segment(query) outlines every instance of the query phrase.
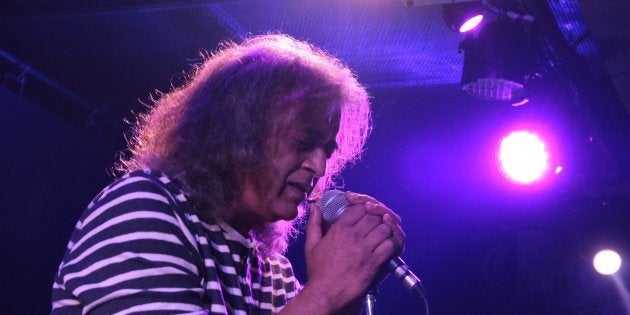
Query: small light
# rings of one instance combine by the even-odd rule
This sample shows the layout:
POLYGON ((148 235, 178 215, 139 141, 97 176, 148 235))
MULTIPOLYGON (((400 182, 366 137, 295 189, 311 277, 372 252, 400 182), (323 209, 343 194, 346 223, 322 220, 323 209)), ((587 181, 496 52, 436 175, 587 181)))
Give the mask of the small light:
POLYGON ((602 250, 595 255, 593 261, 593 265, 596 271, 604 275, 611 275, 615 273, 620 269, 622 261, 620 255, 616 252, 607 248, 606 250, 602 250))
POLYGON ((460 33, 466 33, 480 26, 486 17, 484 15, 486 12, 484 4, 480 1, 467 1, 469 2, 448 3, 443 5, 443 19, 450 30, 460 33))
POLYGON ((562 166, 558 166, 555 170, 555 174, 560 174, 558 173, 562 172, 563 168, 562 166))
POLYGON ((513 107, 517 107, 527 104, 529 101, 529 99, 525 98, 523 100, 513 103, 512 104, 513 107))
POLYGON ((480 24, 484 17, 482 14, 478 14, 467 20, 463 23, 459 29, 459 33, 464 33, 469 31, 475 28, 480 24))

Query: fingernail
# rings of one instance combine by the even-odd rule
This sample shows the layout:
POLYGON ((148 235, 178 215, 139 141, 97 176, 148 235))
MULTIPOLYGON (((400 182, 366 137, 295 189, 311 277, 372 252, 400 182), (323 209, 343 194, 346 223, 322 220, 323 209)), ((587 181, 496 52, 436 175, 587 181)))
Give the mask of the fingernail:
POLYGON ((369 209, 371 210, 375 208, 376 206, 373 202, 369 202, 369 201, 365 203, 365 206, 369 209))

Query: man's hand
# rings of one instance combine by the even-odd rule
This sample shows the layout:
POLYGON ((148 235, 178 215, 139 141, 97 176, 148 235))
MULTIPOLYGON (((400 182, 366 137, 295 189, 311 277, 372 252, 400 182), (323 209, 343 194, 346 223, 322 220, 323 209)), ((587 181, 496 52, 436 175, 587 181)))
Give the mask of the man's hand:
POLYGON ((373 198, 369 196, 346 192, 345 195, 350 205, 336 223, 324 234, 326 224, 323 219, 317 203, 311 206, 309 221, 307 225, 305 251, 309 280, 306 286, 312 294, 316 294, 322 303, 332 312, 338 311, 361 296, 377 279, 382 280, 383 275, 378 276, 381 268, 391 257, 399 255, 403 249, 405 236, 400 226, 400 218, 391 210, 373 198))

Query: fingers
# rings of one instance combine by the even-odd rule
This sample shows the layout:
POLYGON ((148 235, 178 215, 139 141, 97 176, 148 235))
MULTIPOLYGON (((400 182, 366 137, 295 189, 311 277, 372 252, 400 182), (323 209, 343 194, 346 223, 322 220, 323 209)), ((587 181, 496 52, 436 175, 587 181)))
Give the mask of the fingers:
POLYGON ((370 251, 372 251, 376 248, 382 243, 386 240, 393 237, 391 230, 386 224, 381 223, 369 231, 369 232, 365 237, 365 241, 366 245, 371 245, 370 251))
POLYGON ((348 191, 344 192, 344 195, 350 204, 357 204, 369 202, 381 204, 376 199, 370 196, 362 194, 355 193, 353 192, 348 191))
POLYGON ((348 232, 352 231, 353 237, 354 240, 360 243, 370 252, 374 251, 380 244, 389 239, 394 242, 396 253, 400 254, 404 245, 405 236, 403 231, 393 218, 388 213, 383 216, 373 215, 367 213, 353 226, 343 228, 348 232))
POLYGON ((399 246, 390 228, 387 224, 380 224, 369 233, 365 238, 365 242, 376 265, 376 266, 380 266, 387 260, 396 255, 399 250, 399 246))
POLYGON ((351 204, 339 218, 335 224, 340 225, 348 226, 352 226, 358 223, 366 214, 366 208, 364 204, 351 204))
POLYGON ((351 226, 356 224, 367 214, 381 217, 385 214, 389 214, 396 222, 400 223, 400 218, 391 210, 382 204, 377 202, 369 201, 364 202, 356 202, 352 203, 340 217, 337 222, 339 222, 344 225, 351 226))
POLYGON ((383 224, 382 217, 365 213, 357 223, 352 226, 352 230, 355 236, 355 239, 358 240, 364 239, 368 234, 378 226, 383 224))
POLYGON ((404 244, 406 237, 400 225, 400 221, 395 220, 390 214, 385 214, 383 217, 383 222, 388 225, 392 233, 392 235, 397 246, 397 255, 400 255, 404 249, 404 244))
POLYGON ((362 242, 371 251, 382 245, 383 242, 388 242, 392 244, 394 248, 392 254, 400 255, 404 249, 405 235, 400 225, 401 221, 399 216, 386 206, 371 196, 349 192, 344 193, 350 205, 348 208, 334 225, 338 229, 343 229, 343 233, 350 233, 354 241, 362 242))
POLYGON ((379 244, 373 251, 373 255, 380 258, 379 260, 382 259, 381 264, 383 263, 392 257, 393 257, 395 252, 397 248, 397 246, 392 238, 389 238, 379 244))
POLYGON ((305 252, 307 253, 311 252, 312 248, 321 240, 323 232, 322 231, 322 227, 323 219, 319 207, 316 203, 310 204, 309 214, 309 218, 308 222, 306 226, 305 241, 305 252))
POLYGON ((368 207, 367 209, 368 213, 376 215, 385 215, 383 214, 388 213, 398 222, 396 223, 400 224, 400 217, 390 209, 380 202, 374 198, 370 196, 346 191, 345 196, 348 201, 350 205, 361 204, 367 204, 365 205, 373 204, 377 206, 373 207, 368 207))
MULTIPOLYGON (((351 205, 348 210, 360 208, 365 210, 365 214, 356 210, 352 212, 348 212, 348 220, 344 223, 351 224, 367 223, 358 216, 366 216, 370 217, 377 216, 383 219, 381 222, 387 225, 390 230, 392 239, 396 248, 397 254, 401 254, 404 248, 404 243, 406 237, 400 225, 401 221, 400 217, 390 209, 372 197, 370 196, 350 192, 346 192, 345 195, 351 205)), ((370 230, 374 228, 378 225, 373 222, 369 225, 365 225, 364 228, 370 230)), ((370 231, 363 230, 364 234, 370 231)))

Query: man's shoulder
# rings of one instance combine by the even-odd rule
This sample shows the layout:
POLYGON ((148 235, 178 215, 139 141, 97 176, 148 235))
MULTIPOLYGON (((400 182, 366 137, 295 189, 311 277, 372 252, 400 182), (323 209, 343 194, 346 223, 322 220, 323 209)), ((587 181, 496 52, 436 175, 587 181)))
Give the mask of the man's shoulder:
POLYGON ((93 204, 107 202, 124 195, 136 193, 152 193, 165 196, 183 194, 180 185, 171 180, 170 177, 158 171, 150 169, 141 169, 126 174, 118 178, 100 192, 92 201, 88 208, 93 207, 93 204))
POLYGON ((98 193, 88 205, 80 218, 77 227, 82 229, 88 223, 94 221, 94 223, 99 224, 116 217, 140 210, 144 211, 161 212, 171 215, 174 208, 179 208, 179 204, 186 203, 186 198, 184 192, 167 176, 160 172, 148 169, 143 169, 126 174, 117 179, 98 193))

